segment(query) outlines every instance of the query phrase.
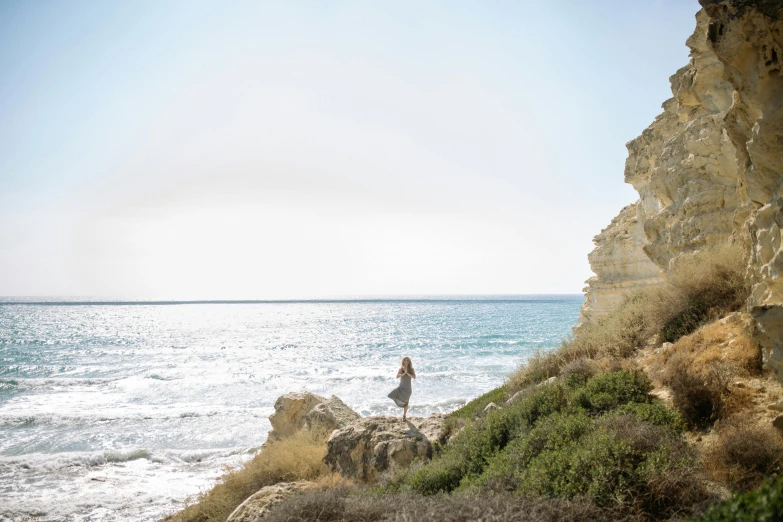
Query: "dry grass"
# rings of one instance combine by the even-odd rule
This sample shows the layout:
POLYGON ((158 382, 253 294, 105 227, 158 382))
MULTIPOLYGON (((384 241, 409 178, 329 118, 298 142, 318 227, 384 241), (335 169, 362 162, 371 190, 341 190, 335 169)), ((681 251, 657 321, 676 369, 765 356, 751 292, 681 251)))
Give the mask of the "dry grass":
POLYGON ((752 406, 753 394, 748 388, 733 386, 734 381, 761 375, 761 351, 750 337, 748 319, 745 314, 736 313, 721 320, 709 324, 692 334, 681 338, 671 347, 651 357, 646 361, 652 374, 660 384, 671 387, 673 402, 694 428, 705 428, 715 421, 741 412, 752 406))
POLYGON ((762 369, 761 351, 751 338, 749 331, 748 317, 743 314, 734 314, 722 320, 711 323, 692 334, 679 339, 670 350, 662 352, 656 359, 658 365, 666 366, 672 357, 686 357, 693 368, 699 370, 715 362, 721 362, 729 364, 734 367, 736 376, 745 377, 761 375, 762 369))
POLYGON ((745 278, 747 263, 746 253, 740 246, 726 243, 702 250, 697 253, 679 257, 666 276, 667 285, 676 298, 681 299, 681 306, 697 298, 714 310, 711 321, 728 311, 741 309, 750 293, 750 287, 745 278))
POLYGON ((679 356, 671 359, 667 371, 664 382, 671 388, 673 404, 681 412, 688 423, 693 427, 699 429, 707 427, 716 420, 724 416, 726 412, 726 402, 724 398, 728 393, 728 377, 730 373, 726 366, 716 362, 703 371, 697 371, 690 364, 686 357, 679 356))
MULTIPOLYGON (((699 326, 741 308, 749 294, 749 287, 745 281, 745 257, 739 246, 722 245, 681 257, 667 275, 667 282, 659 287, 646 289, 632 296, 610 314, 594 322, 581 326, 574 337, 565 340, 557 350, 547 353, 538 353, 527 361, 509 380, 509 388, 513 391, 561 374, 565 367, 579 360, 620 360, 629 358, 657 336, 674 336, 678 338, 693 331, 699 326)), ((755 361, 742 360, 742 364, 749 370, 758 365, 755 361)), ((744 346, 744 350, 755 355, 753 347, 744 346)))
POLYGON ((779 473, 783 464, 783 438, 772 426, 755 424, 749 417, 736 417, 723 425, 717 434, 717 438, 709 449, 705 461, 707 472, 714 478, 735 488, 746 489, 758 485, 764 477, 779 473))
POLYGON ((641 516, 613 507, 599 507, 588 500, 571 500, 513 495, 462 494, 423 496, 411 493, 398 493, 376 494, 341 488, 322 490, 308 489, 278 503, 263 519, 270 522, 373 522, 377 521, 412 522, 446 521, 461 522, 497 522, 518 521, 543 522, 613 520, 630 522, 645 520, 641 516))
MULTIPOLYGON (((199 495, 195 503, 168 518, 169 522, 224 522, 230 513, 248 497, 263 487, 278 483, 302 480, 313 480, 325 475, 325 468, 322 461, 326 451, 326 436, 322 433, 303 430, 288 438, 265 444, 261 452, 241 468, 229 470, 212 489, 199 495)), ((323 480, 326 485, 339 483, 332 477, 326 476, 323 480)))

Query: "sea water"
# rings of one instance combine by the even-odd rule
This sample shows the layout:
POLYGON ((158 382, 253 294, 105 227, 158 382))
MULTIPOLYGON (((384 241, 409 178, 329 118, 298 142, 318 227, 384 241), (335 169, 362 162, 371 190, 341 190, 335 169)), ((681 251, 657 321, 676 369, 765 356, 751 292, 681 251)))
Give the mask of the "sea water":
POLYGON ((401 410, 385 396, 398 384, 395 375, 402 356, 411 356, 416 372, 409 416, 424 416, 434 412, 448 412, 498 385, 531 354, 557 346, 576 322, 582 296, 539 296, 226 303, 27 303, 0 301, 0 519, 135 521, 156 520, 181 508, 185 500, 211 487, 228 466, 241 465, 264 443, 275 399, 286 392, 306 390, 321 395, 337 395, 361 415, 401 415, 401 410))

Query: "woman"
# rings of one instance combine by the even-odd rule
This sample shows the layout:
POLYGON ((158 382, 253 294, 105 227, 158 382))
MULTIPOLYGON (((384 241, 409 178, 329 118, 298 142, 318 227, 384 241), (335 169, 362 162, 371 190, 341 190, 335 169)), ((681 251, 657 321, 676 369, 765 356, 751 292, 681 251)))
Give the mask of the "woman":
POLYGON ((404 408, 402 420, 406 421, 409 400, 412 392, 411 383, 411 378, 417 378, 410 358, 405 356, 397 373, 397 378, 401 378, 399 386, 387 395, 399 406, 404 408))

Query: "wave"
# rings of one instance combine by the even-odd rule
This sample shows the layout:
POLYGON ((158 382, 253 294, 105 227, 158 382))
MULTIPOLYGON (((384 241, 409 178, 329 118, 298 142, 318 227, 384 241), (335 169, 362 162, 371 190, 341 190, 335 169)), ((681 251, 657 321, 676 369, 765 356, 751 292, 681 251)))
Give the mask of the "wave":
POLYGON ((10 379, 0 379, 0 393, 6 392, 10 392, 18 389, 18 381, 10 379))
POLYGON ((178 450, 151 450, 142 448, 95 451, 91 452, 75 452, 48 454, 38 453, 7 457, 0 455, 0 474, 18 472, 52 472, 75 467, 92 468, 144 459, 160 464, 167 464, 172 465, 201 463, 207 465, 214 461, 218 461, 235 456, 250 456, 257 451, 259 447, 232 447, 234 448, 178 450))
POLYGON ((0 379, 0 390, 3 390, 3 383, 11 383, 19 391, 33 392, 46 391, 58 391, 63 388, 75 388, 82 387, 103 386, 118 380, 120 378, 85 378, 55 377, 47 377, 43 378, 28 378, 6 379, 0 379))
POLYGON ((149 460, 151 457, 150 451, 143 449, 137 449, 139 450, 124 451, 126 452, 108 451, 104 452, 104 459, 108 462, 125 462, 144 458, 149 460))
POLYGON ((181 377, 167 376, 162 376, 158 374, 153 373, 153 374, 148 375, 144 378, 163 381, 171 381, 181 379, 181 377))
POLYGON ((21 428, 35 425, 39 426, 54 425, 60 428, 64 426, 92 425, 98 423, 102 425, 114 423, 120 424, 125 423, 139 424, 147 422, 159 423, 160 422, 218 416, 237 417, 249 417, 253 419, 266 418, 270 412, 271 406, 267 408, 250 409, 228 408, 221 410, 212 410, 200 412, 190 410, 182 411, 150 412, 136 412, 124 415, 115 413, 111 414, 98 412, 70 415, 48 413, 32 414, 28 413, 0 415, 0 428, 21 428))

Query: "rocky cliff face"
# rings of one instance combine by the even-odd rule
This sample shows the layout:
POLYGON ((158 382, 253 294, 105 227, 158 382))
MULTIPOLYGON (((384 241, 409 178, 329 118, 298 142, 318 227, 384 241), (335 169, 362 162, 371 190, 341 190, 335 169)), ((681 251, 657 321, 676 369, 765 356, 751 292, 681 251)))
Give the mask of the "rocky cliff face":
POLYGON ((781 247, 783 232, 783 76, 783 6, 779 0, 771 0, 719 2, 714 0, 702 0, 702 4, 709 17, 708 42, 725 68, 724 75, 734 88, 733 102, 725 118, 726 131, 737 151, 736 158, 743 202, 750 208, 749 219, 745 225, 750 243, 749 274, 754 285, 749 304, 757 326, 757 337, 766 352, 768 364, 783 381, 783 268, 783 251, 781 247))
POLYGON ((660 268, 652 262, 643 249, 647 242, 643 227, 643 222, 640 218, 641 202, 625 207, 601 233, 594 238, 595 248, 588 256, 591 268, 597 274, 586 282, 586 299, 581 309, 580 324, 595 320, 605 315, 621 303, 626 296, 644 287, 657 284, 662 280, 660 268))
POLYGON ((663 104, 663 113, 637 138, 627 145, 629 156, 626 163, 625 180, 639 192, 639 201, 623 210, 595 240, 596 248, 588 257, 596 276, 588 280, 587 297, 580 322, 591 322, 615 307, 623 298, 641 288, 662 281, 672 262, 679 256, 717 242, 738 241, 749 250, 749 273, 754 285, 749 305, 757 324, 757 336, 765 349, 768 363, 783 379, 783 294, 781 234, 783 223, 783 77, 780 70, 783 57, 783 4, 778 0, 700 0, 703 8, 697 15, 696 30, 686 43, 691 50, 691 61, 670 78, 673 96, 663 104))

